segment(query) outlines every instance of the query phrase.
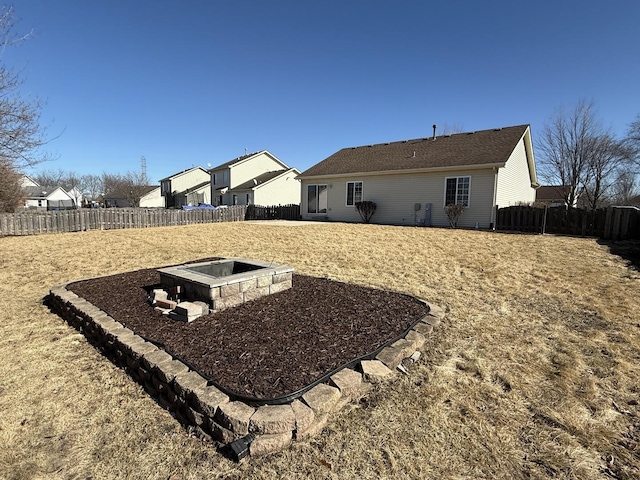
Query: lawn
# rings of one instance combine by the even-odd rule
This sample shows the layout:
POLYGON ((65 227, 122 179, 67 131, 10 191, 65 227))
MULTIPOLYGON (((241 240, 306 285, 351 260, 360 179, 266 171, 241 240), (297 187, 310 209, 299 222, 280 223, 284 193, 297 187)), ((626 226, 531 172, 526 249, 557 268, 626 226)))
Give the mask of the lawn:
POLYGON ((640 470, 640 273, 593 239, 499 234, 477 231, 321 223, 290 226, 247 223, 190 226, 0 238, 0 478, 245 478, 581 478, 638 478, 640 470), (425 353, 408 376, 398 376, 394 383, 371 391, 360 404, 344 408, 317 438, 294 444, 284 452, 236 464, 219 455, 213 447, 191 436, 137 385, 86 342, 82 336, 41 304, 51 286, 74 280, 215 256, 244 256, 295 266, 297 272, 376 287, 384 286, 443 305, 448 316, 428 340, 425 353))

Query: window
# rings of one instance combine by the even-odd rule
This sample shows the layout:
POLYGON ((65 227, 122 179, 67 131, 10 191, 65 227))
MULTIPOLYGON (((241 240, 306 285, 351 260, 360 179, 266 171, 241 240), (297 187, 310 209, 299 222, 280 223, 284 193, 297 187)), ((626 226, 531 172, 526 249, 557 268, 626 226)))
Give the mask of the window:
POLYGON ((458 177, 446 178, 445 182, 445 206, 451 204, 462 204, 469 207, 470 187, 470 176, 465 177, 458 177))
POLYGON ((228 172, 229 171, 225 170, 223 172, 223 180, 222 180, 225 185, 228 181, 228 172))
POLYGON ((218 205, 223 205, 223 197, 224 196, 220 195, 218 197, 218 205))
POLYGON ((232 205, 236 205, 238 204, 237 201, 238 203, 238 198, 236 194, 235 193, 232 197, 232 205))
POLYGON ((363 181, 356 181, 354 182, 347 182, 346 201, 346 206, 354 206, 356 202, 361 202, 363 199, 363 181))
POLYGON ((170 194, 171 192, 171 182, 169 181, 162 181, 161 184, 161 192, 163 195, 170 194))
POLYGON ((244 204, 249 205, 251 202, 251 195, 252 194, 248 193, 246 195, 246 203, 244 204))
POLYGON ((307 213, 327 213, 327 184, 322 184, 320 185, 308 185, 307 192, 307 213))
POLYGON ((219 174, 215 173, 212 175, 213 179, 213 184, 216 185, 217 185, 218 181, 218 175, 219 174))

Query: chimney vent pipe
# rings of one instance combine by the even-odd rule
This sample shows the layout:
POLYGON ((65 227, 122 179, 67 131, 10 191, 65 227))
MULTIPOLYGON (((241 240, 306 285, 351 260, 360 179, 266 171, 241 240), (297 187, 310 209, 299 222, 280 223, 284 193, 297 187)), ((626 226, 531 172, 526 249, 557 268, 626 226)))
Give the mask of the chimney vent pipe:
POLYGON ((433 124, 433 140, 437 139, 436 138, 436 133, 437 125, 435 124, 433 124))

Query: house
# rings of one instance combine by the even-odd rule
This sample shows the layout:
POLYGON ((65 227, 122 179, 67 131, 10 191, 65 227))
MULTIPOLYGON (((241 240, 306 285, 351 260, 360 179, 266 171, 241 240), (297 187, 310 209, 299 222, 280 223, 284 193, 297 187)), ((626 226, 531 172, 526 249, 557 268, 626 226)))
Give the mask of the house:
POLYGON ((164 204, 165 208, 179 208, 185 205, 196 205, 199 203, 211 203, 210 190, 210 175, 206 170, 198 166, 180 172, 160 180, 161 195, 164 197, 164 204))
POLYGON ((538 186, 530 129, 528 125, 510 127, 440 136, 430 137, 342 149, 304 172, 298 177, 302 183, 302 197, 301 212, 303 219, 326 219, 334 221, 362 222, 355 204, 364 200, 375 202, 378 208, 371 219, 371 223, 407 225, 449 226, 444 207, 449 204, 464 204, 465 208, 458 221, 458 225, 464 227, 493 228, 496 208, 523 203, 532 203, 535 199, 535 190, 538 186))
POLYGON ((297 177, 300 173, 297 169, 288 166, 268 151, 264 150, 242 156, 210 169, 211 181, 211 194, 214 205, 247 205, 251 204, 268 206, 277 205, 300 204, 300 183, 297 177))
POLYGON ((39 186, 39 183, 38 183, 29 176, 25 174, 22 174, 20 179, 20 183, 22 188, 28 187, 39 186))
MULTIPOLYGON (((153 201, 154 190, 161 188, 153 185, 147 186, 139 186, 131 187, 131 192, 129 189, 125 190, 121 188, 107 193, 103 197, 103 203, 105 208, 128 208, 135 207, 134 203, 138 197, 139 199, 139 204, 141 207, 144 199, 146 204, 145 207, 150 207, 149 203, 153 201)), ((161 207, 163 206, 163 203, 158 202, 161 207)))
POLYGON ((139 205, 142 208, 164 208, 165 204, 165 198, 161 194, 161 187, 157 186, 141 197, 139 205))
POLYGON ((25 202, 25 208, 43 210, 61 210, 77 208, 73 198, 61 187, 53 186, 47 186, 32 185, 23 187, 25 202))
POLYGON ((67 191, 67 193, 72 200, 73 200, 75 208, 79 208, 83 205, 84 201, 84 197, 83 193, 80 189, 79 187, 75 186, 74 187, 67 191))
MULTIPOLYGON (((563 185, 552 185, 550 186, 540 186, 536 191, 536 203, 547 205, 549 207, 567 206, 566 200, 570 187, 563 185)), ((577 197, 575 202, 577 205, 577 197)))

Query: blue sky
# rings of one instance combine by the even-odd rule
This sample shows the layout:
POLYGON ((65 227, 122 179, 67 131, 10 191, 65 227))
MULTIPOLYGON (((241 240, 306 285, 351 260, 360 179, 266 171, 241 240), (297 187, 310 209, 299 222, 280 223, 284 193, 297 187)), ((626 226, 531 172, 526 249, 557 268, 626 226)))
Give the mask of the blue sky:
POLYGON ((291 166, 302 171, 344 147, 431 136, 433 124, 462 127, 466 131, 529 123, 534 137, 559 106, 573 107, 581 98, 594 101, 600 118, 620 136, 640 112, 640 1, 587 2, 570 0, 537 2, 453 0, 437 2, 406 0, 231 1, 105 0, 21 0, 15 4, 16 34, 34 29, 34 39, 4 52, 0 60, 23 71, 22 95, 43 100, 42 122, 52 140, 45 149, 57 158, 26 173, 63 169, 81 174, 140 170, 140 156, 145 156, 151 182, 194 165, 217 165, 249 152, 266 149, 291 166))

